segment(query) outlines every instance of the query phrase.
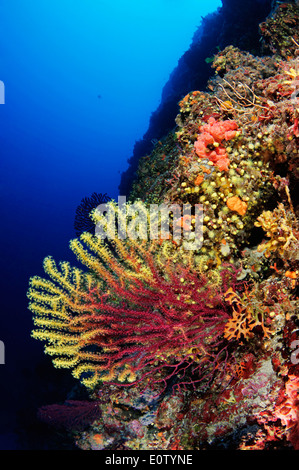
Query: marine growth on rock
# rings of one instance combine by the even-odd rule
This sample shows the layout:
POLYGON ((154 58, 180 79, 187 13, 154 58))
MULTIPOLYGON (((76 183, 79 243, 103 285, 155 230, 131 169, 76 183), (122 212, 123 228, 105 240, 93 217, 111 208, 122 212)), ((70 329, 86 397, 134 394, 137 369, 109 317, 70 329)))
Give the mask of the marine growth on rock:
MULTIPOLYGON (((42 341, 55 366, 67 368, 88 388, 92 405, 81 405, 92 420, 82 419, 87 429, 71 430, 80 449, 146 450, 253 449, 299 449, 299 302, 298 298, 299 260, 299 204, 298 191, 299 169, 299 100, 297 92, 299 82, 298 5, 279 2, 278 9, 259 27, 268 55, 256 57, 231 45, 216 54, 211 65, 215 72, 204 90, 192 90, 178 102, 178 112, 172 132, 156 143, 152 152, 140 159, 138 172, 124 213, 130 213, 130 227, 138 227, 139 216, 130 212, 135 203, 141 214, 148 214, 152 204, 201 206, 202 230, 199 236, 195 229, 195 211, 176 220, 173 213, 170 217, 170 228, 178 227, 200 242, 196 249, 186 250, 183 240, 176 240, 171 231, 167 238, 143 239, 111 237, 124 221, 118 218, 118 225, 91 210, 90 221, 101 225, 108 238, 102 241, 88 229, 70 244, 82 266, 81 270, 65 262, 58 266, 50 256, 43 263, 48 278, 32 277, 28 294, 35 325, 33 337, 42 341)), ((76 422, 74 406, 67 416, 76 422)), ((107 205, 117 211, 117 203, 113 201, 107 205)))

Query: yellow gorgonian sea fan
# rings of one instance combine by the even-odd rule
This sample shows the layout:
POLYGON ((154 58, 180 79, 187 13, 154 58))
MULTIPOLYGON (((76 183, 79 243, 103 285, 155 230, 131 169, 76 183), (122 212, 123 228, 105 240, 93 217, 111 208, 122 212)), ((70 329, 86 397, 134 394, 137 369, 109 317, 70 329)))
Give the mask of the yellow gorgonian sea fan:
POLYGON ((71 267, 68 262, 62 262, 59 269, 55 262, 50 256, 44 259, 44 268, 51 280, 41 278, 37 276, 30 279, 30 287, 28 291, 28 296, 30 300, 29 308, 34 314, 33 319, 35 327, 32 333, 32 337, 46 342, 45 352, 53 357, 53 363, 56 368, 72 368, 74 376, 78 377, 83 366, 87 372, 92 372, 98 364, 99 356, 89 351, 83 349, 90 339, 90 334, 94 335, 105 332, 103 328, 94 328, 92 332, 87 331, 83 320, 94 313, 93 305, 89 293, 94 290, 101 289, 100 281, 95 279, 92 275, 83 272, 76 268, 71 267))
MULTIPOLYGON (((50 256, 44 260, 44 268, 49 280, 36 276, 31 279, 28 294, 35 327, 31 336, 45 342, 45 352, 52 356, 55 367, 67 368, 87 386, 93 388, 101 381, 130 383, 143 379, 164 381, 181 371, 183 379, 188 381, 186 371, 191 370, 193 377, 190 382, 201 381, 215 370, 218 356, 222 348, 224 326, 230 315, 223 307, 223 294, 237 273, 229 267, 221 271, 219 282, 211 284, 205 274, 190 269, 190 265, 166 259, 163 269, 157 261, 156 250, 160 243, 132 238, 121 239, 111 237, 107 242, 89 233, 83 233, 80 238, 70 241, 70 246, 80 262, 88 268, 87 273, 63 261, 59 266, 50 256)), ((102 220, 106 233, 113 229, 112 222, 102 220)))
MULTIPOLYGON (((61 262, 59 267, 51 256, 44 259, 44 269, 49 279, 34 276, 30 280, 30 287, 27 294, 30 301, 29 308, 34 314, 33 319, 35 327, 32 333, 33 337, 46 342, 45 352, 53 357, 53 364, 58 368, 71 368, 74 376, 81 379, 85 385, 92 386, 100 380, 111 379, 115 377, 116 371, 115 367, 109 367, 104 352, 107 347, 105 337, 107 330, 104 325, 109 317, 107 313, 108 307, 102 308, 108 297, 110 303, 116 307, 119 300, 115 293, 115 287, 121 296, 120 290, 125 290, 134 280, 143 283, 148 282, 152 274, 142 259, 146 243, 134 240, 113 240, 113 252, 101 239, 86 232, 81 235, 80 239, 75 239, 70 242, 70 247, 80 261, 88 268, 89 273, 72 266, 67 262, 61 262)), ((123 378, 133 378, 127 365, 121 365, 119 372, 123 378)))

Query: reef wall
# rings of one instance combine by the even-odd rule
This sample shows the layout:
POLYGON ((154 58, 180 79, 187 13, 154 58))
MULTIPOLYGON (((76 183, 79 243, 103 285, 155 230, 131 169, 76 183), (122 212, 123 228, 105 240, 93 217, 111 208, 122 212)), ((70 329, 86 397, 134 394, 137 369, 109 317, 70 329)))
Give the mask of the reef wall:
POLYGON ((79 213, 79 238, 70 241, 70 247, 82 267, 73 267, 67 262, 58 263, 50 256, 44 259, 45 278, 33 276, 27 293, 34 324, 33 337, 45 343, 45 354, 51 355, 54 367, 68 369, 88 391, 88 401, 75 386, 64 404, 50 404, 39 408, 39 418, 66 437, 71 435, 77 447, 83 450, 281 450, 299 450, 299 203, 298 199, 299 165, 299 5, 278 2, 276 10, 259 25, 267 55, 258 56, 230 44, 213 56, 211 64, 214 74, 207 82, 207 91, 192 90, 179 100, 174 129, 155 143, 152 151, 141 158, 128 202, 120 211, 115 201, 108 201, 106 215, 96 211, 88 212, 95 200, 87 200, 79 213), (170 218, 157 207, 164 203, 172 210, 169 233, 156 229, 170 218), (89 214, 97 228, 97 237, 93 235, 84 221, 89 214), (189 212, 176 212, 184 205, 191 208, 189 212), (200 231, 197 224, 199 216, 202 222, 200 231))
POLYGON ((148 129, 144 136, 134 144, 133 155, 128 159, 129 168, 122 173, 119 188, 120 194, 128 195, 131 189, 140 158, 152 150, 155 142, 167 134, 175 125, 175 118, 179 111, 178 103, 187 93, 193 90, 205 90, 208 79, 214 74, 209 58, 230 44, 236 46, 255 55, 267 54, 260 39, 259 25, 271 12, 276 2, 269 0, 222 0, 223 5, 215 12, 204 17, 200 26, 195 33, 190 47, 180 59, 177 66, 171 74, 168 81, 163 88, 160 105, 151 115, 148 129))

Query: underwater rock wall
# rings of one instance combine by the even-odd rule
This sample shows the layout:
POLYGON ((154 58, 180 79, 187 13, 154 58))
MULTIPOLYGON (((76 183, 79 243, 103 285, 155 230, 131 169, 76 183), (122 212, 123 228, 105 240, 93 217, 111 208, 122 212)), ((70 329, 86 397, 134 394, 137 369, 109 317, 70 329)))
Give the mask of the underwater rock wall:
MULTIPOLYGON (((207 82, 207 91, 192 90, 179 100, 174 130, 156 142, 151 153, 142 157, 125 210, 118 210, 115 200, 107 203, 111 217, 93 211, 90 215, 98 230, 107 235, 104 241, 85 231, 69 245, 83 268, 73 267, 67 262, 56 263, 51 256, 44 260, 45 278, 33 276, 28 293, 34 324, 33 337, 45 343, 45 353, 51 356, 54 367, 68 369, 88 390, 89 401, 81 398, 75 388, 64 404, 47 405, 38 411, 41 419, 73 439, 81 450, 186 450, 217 449, 242 450, 299 450, 299 221, 298 185, 299 103, 299 7, 293 4, 280 2, 274 13, 259 25, 268 55, 258 56, 230 44, 216 54, 211 63, 214 74, 207 82), (196 226, 196 211, 171 218, 172 234, 148 237, 148 224, 142 229, 142 221, 155 220, 148 204, 201 206, 202 231, 198 232, 196 226), (127 237, 118 237, 117 229, 124 226, 128 222, 127 237), (186 242, 201 242, 190 250, 186 242), (177 227, 184 236, 176 238, 177 227)), ((155 225, 150 225, 150 235, 155 235, 155 225)))
POLYGON ((192 43, 189 48, 180 59, 177 66, 172 73, 162 92, 161 102, 158 108, 151 115, 148 129, 144 136, 135 143, 133 154, 128 161, 130 167, 122 174, 119 189, 121 195, 128 195, 131 189, 140 158, 151 151, 155 142, 167 134, 175 126, 175 118, 178 112, 178 102, 189 92, 193 90, 205 90, 208 78, 214 73, 211 67, 212 58, 219 50, 223 50, 227 45, 234 45, 245 51, 258 55, 266 53, 263 49, 258 25, 270 14, 274 2, 270 0, 223 0, 223 6, 214 13, 208 15, 202 19, 202 23, 194 35, 192 43))

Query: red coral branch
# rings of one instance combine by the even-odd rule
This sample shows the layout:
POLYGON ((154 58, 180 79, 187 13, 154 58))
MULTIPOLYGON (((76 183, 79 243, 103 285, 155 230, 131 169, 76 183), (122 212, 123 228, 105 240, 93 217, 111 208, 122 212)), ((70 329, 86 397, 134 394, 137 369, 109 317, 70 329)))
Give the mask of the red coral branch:
POLYGON ((131 373, 136 377, 135 382, 142 380, 148 375, 154 381, 165 381, 179 373, 181 385, 198 382, 211 375, 220 362, 226 362, 226 348, 223 338, 224 327, 229 317, 228 309, 224 301, 222 292, 235 283, 236 272, 228 268, 222 271, 221 288, 210 285, 206 277, 182 268, 179 273, 166 269, 166 276, 158 272, 153 263, 150 255, 147 260, 153 278, 146 285, 137 279, 131 282, 129 287, 116 282, 110 295, 101 295, 96 289, 89 292, 92 303, 90 310, 93 314, 78 317, 79 324, 85 332, 99 329, 100 333, 90 337, 86 346, 97 347, 101 352, 97 358, 106 370, 120 369, 129 365, 131 373), (191 373, 192 379, 186 377, 187 371, 191 373))
POLYGON ((69 400, 62 404, 57 404, 42 406, 38 411, 38 418, 44 422, 55 427, 70 430, 81 430, 91 424, 96 420, 100 418, 101 414, 98 403, 95 401, 85 401, 69 400))

